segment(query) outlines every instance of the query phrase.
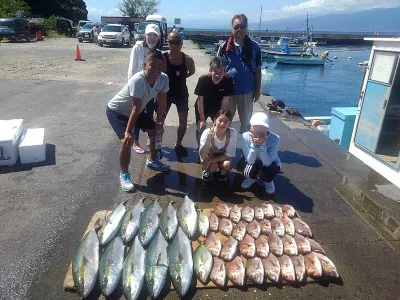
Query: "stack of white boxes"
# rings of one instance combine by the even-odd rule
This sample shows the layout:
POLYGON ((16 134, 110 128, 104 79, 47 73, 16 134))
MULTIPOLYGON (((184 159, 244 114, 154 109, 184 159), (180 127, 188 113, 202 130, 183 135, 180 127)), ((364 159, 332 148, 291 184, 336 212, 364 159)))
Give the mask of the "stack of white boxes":
POLYGON ((0 120, 0 166, 11 166, 15 164, 20 156, 21 164, 35 163, 40 162, 45 160, 46 150, 46 145, 44 139, 44 128, 23 129, 23 119, 14 119, 10 120, 0 120))
POLYGON ((44 141, 44 128, 35 128, 31 129, 24 129, 21 138, 19 145, 19 151, 20 159, 22 164, 34 163, 41 162, 45 160, 46 149, 46 145, 44 141))

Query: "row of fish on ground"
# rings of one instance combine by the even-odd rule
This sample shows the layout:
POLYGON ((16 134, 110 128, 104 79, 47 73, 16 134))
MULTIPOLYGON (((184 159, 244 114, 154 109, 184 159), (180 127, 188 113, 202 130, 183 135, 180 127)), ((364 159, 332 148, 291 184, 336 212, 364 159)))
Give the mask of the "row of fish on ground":
POLYGON ((209 217, 209 224, 211 232, 205 240, 204 245, 213 254, 213 265, 210 277, 211 281, 218 286, 226 286, 226 277, 235 285, 241 286, 246 284, 246 278, 249 283, 261 284, 265 281, 280 283, 284 282, 291 283, 300 283, 305 282, 308 276, 315 280, 326 278, 337 278, 339 275, 333 262, 325 255, 325 251, 313 238, 311 230, 307 224, 299 218, 293 207, 289 205, 281 205, 264 203, 255 207, 246 206, 242 209, 235 204, 231 209, 224 203, 217 203, 209 217))
POLYGON ((72 272, 75 289, 83 299, 89 295, 98 280, 103 295, 109 296, 121 281, 124 294, 127 299, 137 299, 144 285, 151 298, 157 298, 168 284, 168 276, 179 295, 184 296, 191 285, 194 272, 197 279, 205 285, 211 281, 218 286, 226 286, 228 278, 234 285, 243 286, 246 282, 246 276, 250 282, 261 283, 268 279, 275 282, 284 280, 289 282, 304 281, 307 275, 316 278, 323 276, 338 277, 337 271, 332 262, 325 256, 322 247, 312 239, 311 229, 298 216, 292 207, 267 204, 252 208, 248 206, 242 209, 236 205, 230 209, 225 203, 217 203, 209 217, 205 213, 196 210, 195 203, 186 195, 176 211, 171 201, 163 211, 157 200, 145 207, 142 199, 128 211, 123 203, 116 207, 107 218, 104 225, 97 224, 84 236, 72 262, 72 272), (193 253, 191 241, 197 240, 201 243, 193 253))

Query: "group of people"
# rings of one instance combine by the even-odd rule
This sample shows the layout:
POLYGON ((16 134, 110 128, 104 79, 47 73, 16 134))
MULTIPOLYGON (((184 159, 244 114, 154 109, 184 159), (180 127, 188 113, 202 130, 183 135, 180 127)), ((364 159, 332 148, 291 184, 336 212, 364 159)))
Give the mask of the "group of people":
MULTIPOLYGON (((236 155, 237 133, 231 125, 234 114, 238 111, 240 122, 240 132, 242 139, 242 150, 246 163, 243 172, 245 179, 242 183, 242 188, 247 189, 257 182, 264 185, 267 193, 271 194, 275 192, 273 178, 280 172, 280 161, 278 156, 279 136, 269 131, 269 120, 265 113, 253 113, 253 105, 260 97, 261 73, 261 52, 259 46, 247 36, 247 17, 243 14, 237 14, 232 19, 232 34, 225 43, 221 44, 216 57, 211 59, 209 73, 201 76, 198 81, 194 93, 197 97, 195 108, 197 130, 196 134, 203 181, 210 181, 215 173, 219 181, 225 181, 228 177, 228 173, 232 168, 232 160, 236 155), (209 117, 213 122, 213 126, 208 129, 206 123, 209 117)), ((144 41, 137 42, 131 52, 128 73, 128 82, 108 103, 106 113, 110 124, 121 141, 119 153, 120 167, 120 181, 122 190, 131 191, 134 187, 128 170, 132 149, 139 154, 145 153, 139 142, 139 130, 148 133, 147 145, 150 149, 150 154, 146 161, 146 168, 163 172, 169 171, 170 167, 162 161, 162 152, 160 148, 160 140, 164 132, 164 122, 172 105, 175 104, 179 118, 176 141, 174 149, 178 157, 188 155, 188 151, 181 143, 186 132, 189 107, 189 94, 185 79, 195 74, 195 64, 192 58, 181 51, 183 42, 181 35, 173 31, 167 36, 168 51, 163 54, 156 47, 160 34, 158 26, 150 23, 146 28, 144 41)))

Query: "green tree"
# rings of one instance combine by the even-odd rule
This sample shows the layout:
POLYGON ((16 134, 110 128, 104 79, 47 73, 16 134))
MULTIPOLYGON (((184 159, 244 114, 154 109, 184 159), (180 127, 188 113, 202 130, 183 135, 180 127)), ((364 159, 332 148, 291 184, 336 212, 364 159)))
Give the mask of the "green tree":
POLYGON ((0 17, 6 18, 8 17, 25 16, 29 16, 30 14, 30 8, 28 4, 25 1, 21 0, 1 0, 0 3, 0 17))
POLYGON ((136 17, 144 17, 150 14, 153 14, 157 12, 157 7, 160 3, 160 1, 156 0, 123 0, 121 5, 120 3, 120 10, 123 16, 136 17))

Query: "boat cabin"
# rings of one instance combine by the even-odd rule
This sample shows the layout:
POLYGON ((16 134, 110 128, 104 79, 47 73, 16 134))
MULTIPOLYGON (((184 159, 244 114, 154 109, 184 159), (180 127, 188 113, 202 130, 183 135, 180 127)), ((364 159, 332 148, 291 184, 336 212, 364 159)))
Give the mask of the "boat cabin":
POLYGON ((365 38, 365 40, 373 41, 369 62, 369 67, 367 68, 361 90, 361 94, 350 144, 349 151, 358 158, 377 172, 399 187, 400 187, 400 38, 365 38))

